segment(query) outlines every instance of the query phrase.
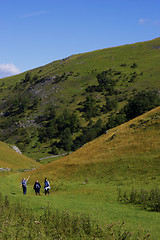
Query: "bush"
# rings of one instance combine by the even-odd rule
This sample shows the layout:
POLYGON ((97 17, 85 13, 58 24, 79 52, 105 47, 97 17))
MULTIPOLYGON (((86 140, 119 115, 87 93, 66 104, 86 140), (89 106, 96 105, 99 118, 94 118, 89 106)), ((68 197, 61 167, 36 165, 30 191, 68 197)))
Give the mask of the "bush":
POLYGON ((136 62, 135 64, 134 62, 131 66, 131 68, 136 68, 137 66, 136 62))
POLYGON ((133 187, 131 192, 127 194, 126 191, 123 194, 120 189, 119 191, 118 200, 126 203, 130 203, 134 204, 139 205, 144 209, 153 211, 158 212, 160 212, 160 189, 157 187, 155 187, 149 191, 142 189, 140 191, 136 191, 133 187))
POLYGON ((51 150, 51 154, 58 155, 59 153, 59 152, 56 146, 53 146, 51 150))

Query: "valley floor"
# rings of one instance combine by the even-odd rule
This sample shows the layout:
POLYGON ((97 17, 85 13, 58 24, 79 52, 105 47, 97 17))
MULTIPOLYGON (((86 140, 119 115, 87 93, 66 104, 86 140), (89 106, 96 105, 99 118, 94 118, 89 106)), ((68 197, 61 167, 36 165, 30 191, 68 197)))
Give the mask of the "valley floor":
MULTIPOLYGON (((118 188, 121 187, 121 189, 132 189, 133 183, 125 181, 120 182, 115 180, 108 182, 89 181, 86 185, 85 182, 74 182, 64 181, 62 182, 58 181, 54 183, 51 187, 50 195, 46 196, 44 194, 43 187, 42 183, 41 196, 36 196, 33 189, 33 185, 30 179, 28 183, 27 195, 22 195, 22 189, 19 189, 22 174, 13 174, 1 173, 0 178, 0 190, 3 196, 8 195, 9 199, 16 202, 18 201, 22 202, 27 206, 29 205, 34 212, 39 215, 43 214, 45 209, 48 207, 53 210, 66 211, 76 214, 84 214, 89 215, 99 223, 107 225, 112 223, 121 222, 125 222, 127 227, 130 231, 137 232, 140 230, 149 230, 151 233, 151 239, 155 240, 160 239, 160 213, 152 212, 143 210, 138 206, 134 206, 130 204, 126 205, 121 203, 117 201, 118 195, 118 188)), ((134 186, 136 185, 134 182, 134 186)))

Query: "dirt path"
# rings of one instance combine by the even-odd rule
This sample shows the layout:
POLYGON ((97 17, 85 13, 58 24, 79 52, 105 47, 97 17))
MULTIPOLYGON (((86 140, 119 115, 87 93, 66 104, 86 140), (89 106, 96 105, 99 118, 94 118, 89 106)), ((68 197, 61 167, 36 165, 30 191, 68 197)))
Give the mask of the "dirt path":
POLYGON ((57 155, 53 155, 46 157, 41 158, 38 160, 42 160, 54 157, 64 156, 69 154, 71 153, 64 153, 62 154, 57 155))

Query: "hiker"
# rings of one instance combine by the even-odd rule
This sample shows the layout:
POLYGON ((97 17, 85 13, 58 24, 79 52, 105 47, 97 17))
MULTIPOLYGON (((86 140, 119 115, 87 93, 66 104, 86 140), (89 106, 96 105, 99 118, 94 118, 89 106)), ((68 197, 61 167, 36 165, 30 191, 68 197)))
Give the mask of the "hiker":
POLYGON ((23 194, 26 194, 27 188, 27 181, 28 181, 30 177, 30 175, 27 179, 23 178, 20 185, 20 188, 23 187, 23 194))
POLYGON ((47 179, 46 177, 44 183, 45 195, 48 193, 49 194, 50 185, 48 180, 47 179))
POLYGON ((37 181, 39 180, 35 181, 34 188, 36 196, 38 193, 40 196, 40 190, 41 186, 39 182, 37 181))

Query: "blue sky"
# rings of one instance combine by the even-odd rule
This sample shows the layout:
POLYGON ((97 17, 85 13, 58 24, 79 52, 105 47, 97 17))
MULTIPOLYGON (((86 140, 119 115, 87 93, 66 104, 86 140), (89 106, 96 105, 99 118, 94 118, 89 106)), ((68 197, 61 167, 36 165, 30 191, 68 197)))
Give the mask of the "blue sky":
POLYGON ((160 36, 160 0, 81 0, 0 0, 0 78, 12 75, 38 67, 59 59, 64 58, 73 54, 87 52, 99 49, 122 45, 154 39, 160 36))

